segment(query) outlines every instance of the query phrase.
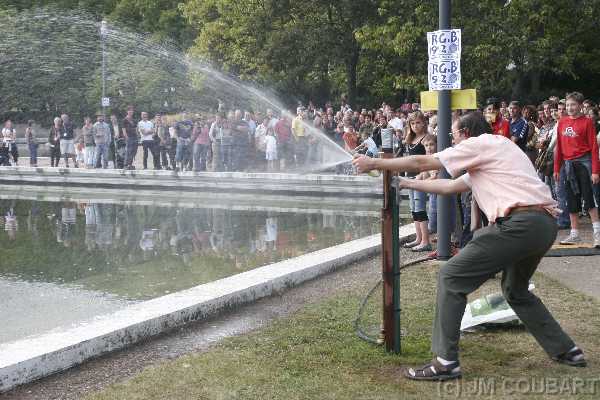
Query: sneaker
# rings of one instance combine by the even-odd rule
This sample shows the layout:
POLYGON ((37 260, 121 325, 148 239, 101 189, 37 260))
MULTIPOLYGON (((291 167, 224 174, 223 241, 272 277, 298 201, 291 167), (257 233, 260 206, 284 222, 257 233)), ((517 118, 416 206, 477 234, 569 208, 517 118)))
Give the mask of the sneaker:
POLYGON ((411 249, 412 252, 430 252, 432 251, 432 247, 431 244, 427 244, 425 245, 419 245, 412 248, 411 249))
POLYGON ((595 231, 593 234, 593 247, 600 249, 600 231, 595 231))
POLYGON ((575 234, 571 232, 567 237, 560 241, 560 244, 563 245, 573 245, 581 243, 581 239, 578 234, 575 234))

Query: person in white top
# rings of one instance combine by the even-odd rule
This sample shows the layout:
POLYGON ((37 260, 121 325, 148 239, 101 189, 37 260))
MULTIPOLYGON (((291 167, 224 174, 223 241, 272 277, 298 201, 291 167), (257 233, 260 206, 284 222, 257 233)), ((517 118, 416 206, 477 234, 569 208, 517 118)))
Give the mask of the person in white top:
POLYGON ((13 127, 12 122, 9 118, 5 123, 4 127, 2 130, 2 138, 3 144, 7 147, 11 157, 15 165, 17 165, 18 157, 18 151, 16 143, 16 131, 13 127))
POLYGON ((461 322, 467 302, 467 296, 496 274, 502 272, 501 286, 505 298, 530 333, 553 360, 571 366, 586 366, 583 353, 563 330, 538 297, 528 290, 529 282, 541 259, 554 243, 557 233, 557 226, 553 215, 558 211, 556 201, 552 199, 549 188, 538 177, 528 157, 511 141, 501 135, 491 135, 491 128, 481 113, 475 111, 456 120, 452 127, 454 146, 433 155, 413 156, 389 159, 378 159, 361 156, 352 161, 360 172, 374 169, 421 172, 445 168, 455 179, 417 180, 401 179, 399 186, 426 192, 447 195, 471 190, 480 208, 488 217, 490 225, 477 231, 472 241, 440 269, 438 278, 436 308, 432 339, 432 351, 435 355, 431 363, 419 368, 408 368, 403 372, 407 378, 417 380, 443 380, 461 378, 458 350, 461 322))
POLYGON ((266 156, 267 164, 268 171, 271 172, 275 171, 275 163, 278 158, 277 153, 277 142, 275 136, 274 131, 269 129, 264 139, 265 143, 266 156))
POLYGON ((396 131, 400 131, 401 133, 404 129, 405 123, 405 121, 400 118, 400 116, 401 110, 398 109, 390 120, 389 119, 388 125, 394 129, 396 131))
POLYGON ((138 131, 141 138, 143 150, 143 169, 147 169, 148 155, 149 151, 152 154, 154 167, 156 170, 160 169, 160 161, 157 153, 157 144, 154 137, 155 131, 155 127, 154 122, 149 120, 147 112, 141 112, 141 119, 138 123, 138 131))

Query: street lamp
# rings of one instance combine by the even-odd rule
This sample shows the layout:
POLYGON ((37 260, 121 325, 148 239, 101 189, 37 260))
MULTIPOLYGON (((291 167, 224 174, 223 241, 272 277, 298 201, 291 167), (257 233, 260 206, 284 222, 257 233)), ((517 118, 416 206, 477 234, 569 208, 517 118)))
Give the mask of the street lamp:
POLYGON ((100 33, 102 48, 102 97, 101 102, 103 114, 106 114, 105 109, 108 104, 106 104, 106 38, 108 30, 106 21, 102 19, 100 26, 100 33))

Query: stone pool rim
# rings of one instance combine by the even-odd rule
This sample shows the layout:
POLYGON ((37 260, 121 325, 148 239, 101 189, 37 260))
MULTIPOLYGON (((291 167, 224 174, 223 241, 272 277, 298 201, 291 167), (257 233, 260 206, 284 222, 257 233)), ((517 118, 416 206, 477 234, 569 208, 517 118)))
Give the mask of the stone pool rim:
MULTIPOLYGON (((0 393, 75 366, 88 360, 125 347, 184 325, 280 292, 380 252, 382 238, 378 234, 351 241, 255 269, 239 274, 129 306, 85 324, 59 332, 53 332, 0 345, 0 393)), ((400 226, 400 239, 404 240, 415 233, 413 224, 400 226)))

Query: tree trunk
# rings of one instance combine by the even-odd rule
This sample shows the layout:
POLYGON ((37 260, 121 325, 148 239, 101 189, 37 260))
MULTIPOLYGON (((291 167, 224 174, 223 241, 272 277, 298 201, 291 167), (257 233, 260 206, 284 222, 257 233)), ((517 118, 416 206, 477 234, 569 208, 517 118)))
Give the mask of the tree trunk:
POLYGON ((347 77, 347 87, 348 103, 352 109, 355 109, 357 105, 355 104, 356 100, 357 88, 357 68, 359 60, 360 54, 360 49, 358 45, 354 39, 353 40, 351 51, 346 61, 347 77))

